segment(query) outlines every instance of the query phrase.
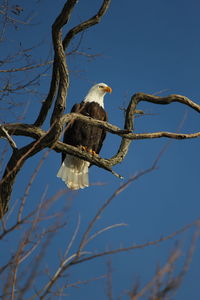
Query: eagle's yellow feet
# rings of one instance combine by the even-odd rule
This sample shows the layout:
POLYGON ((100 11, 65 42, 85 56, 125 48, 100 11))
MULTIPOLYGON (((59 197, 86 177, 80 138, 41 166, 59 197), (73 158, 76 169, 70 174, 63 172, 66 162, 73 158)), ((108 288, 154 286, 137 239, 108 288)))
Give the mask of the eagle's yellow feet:
POLYGON ((82 146, 81 144, 80 148, 82 151, 86 151, 92 155, 97 156, 99 155, 93 150, 88 148, 87 146, 82 146))
POLYGON ((99 156, 98 155, 94 150, 90 149, 87 151, 91 154, 95 156, 99 156))
POLYGON ((86 146, 82 146, 81 144, 80 149, 82 151, 87 151, 87 147, 86 146))

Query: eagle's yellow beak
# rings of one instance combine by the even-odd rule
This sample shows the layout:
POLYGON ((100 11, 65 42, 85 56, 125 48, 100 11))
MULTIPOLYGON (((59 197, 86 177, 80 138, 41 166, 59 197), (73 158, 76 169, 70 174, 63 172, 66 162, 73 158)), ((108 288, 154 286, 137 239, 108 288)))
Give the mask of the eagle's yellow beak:
POLYGON ((108 86, 107 85, 104 89, 105 92, 112 93, 112 88, 108 86))

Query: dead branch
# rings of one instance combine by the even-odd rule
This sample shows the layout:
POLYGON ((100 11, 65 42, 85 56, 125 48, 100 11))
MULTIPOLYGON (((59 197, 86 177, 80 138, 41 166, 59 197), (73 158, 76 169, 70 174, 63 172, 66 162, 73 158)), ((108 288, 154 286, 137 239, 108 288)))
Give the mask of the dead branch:
POLYGON ((55 59, 59 76, 58 88, 56 101, 55 102, 54 109, 51 118, 51 124, 58 121, 63 114, 64 110, 65 110, 66 102, 67 91, 69 86, 69 74, 65 57, 65 50, 63 46, 62 37, 62 33, 61 29, 68 21, 72 11, 77 1, 78 0, 71 0, 67 1, 63 8, 63 9, 57 18, 52 26, 52 37, 55 55, 55 59))
MULTIPOLYGON (((2 179, 0 183, 0 208, 1 216, 4 215, 8 208, 8 203, 14 182, 17 174, 27 159, 43 149, 47 147, 54 148, 54 147, 60 136, 62 127, 59 121, 65 109, 67 92, 69 84, 69 74, 65 56, 65 49, 73 37, 78 33, 98 23, 108 7, 111 0, 104 0, 102 6, 97 14, 92 18, 85 22, 81 27, 78 25, 72 30, 73 34, 67 35, 64 43, 62 40, 62 28, 68 21, 74 7, 78 0, 67 0, 61 12, 52 26, 52 36, 55 55, 54 54, 54 59, 52 79, 49 93, 43 105, 35 123, 37 126, 42 125, 52 104, 54 97, 57 92, 57 97, 55 103, 53 112, 51 118, 51 127, 47 133, 39 137, 39 139, 22 148, 17 150, 11 157, 8 163, 2 179), (51 141, 50 135, 52 139, 51 141)), ((106 168, 115 174, 109 167, 106 168)))
MULTIPOLYGON (((77 0, 70 0, 65 3, 65 4, 62 11, 55 21, 53 25, 52 26, 52 36, 55 54, 54 57, 52 76, 50 87, 46 100, 44 101, 39 114, 34 124, 38 126, 41 126, 44 122, 55 97, 59 83, 60 77, 59 78, 60 73, 66 73, 68 76, 67 68, 65 60, 65 55, 63 58, 64 47, 63 49, 62 40, 61 41, 62 37, 61 29, 68 21, 71 13, 74 7, 77 2, 77 0), (59 68, 59 62, 61 62, 61 66, 59 68), (64 61, 64 65, 63 64, 64 61), (64 66, 64 70, 63 69, 64 66)), ((65 93, 66 91, 66 87, 64 87, 65 93)), ((68 79, 67 84, 69 84, 69 80, 68 79)), ((54 108, 54 115, 55 113, 55 106, 54 108)), ((67 80, 68 77, 63 80, 67 80)), ((58 94, 61 94, 61 90, 60 93, 58 94)))
POLYGON ((69 264, 73 265, 77 264, 97 258, 105 256, 119 253, 123 252, 127 252, 133 250, 145 248, 150 246, 157 245, 162 242, 166 241, 173 238, 183 232, 194 226, 196 226, 198 220, 194 222, 185 226, 182 228, 168 235, 156 240, 147 242, 142 244, 134 245, 132 245, 128 247, 122 247, 115 249, 99 253, 85 257, 81 258, 78 260, 74 260, 69 264))
POLYGON ((151 292, 151 296, 147 299, 156 300, 169 299, 169 294, 175 291, 180 285, 184 277, 188 270, 191 263, 194 252, 199 235, 199 221, 194 223, 196 229, 192 237, 192 239, 186 258, 181 270, 178 274, 173 275, 174 271, 174 264, 179 258, 182 253, 181 249, 177 246, 169 257, 165 265, 157 270, 155 276, 140 290, 134 288, 132 291, 128 292, 131 300, 135 300, 139 299, 148 293, 151 292), (151 291, 152 288, 154 288, 152 292, 151 291))
POLYGON ((8 141, 13 150, 17 149, 17 148, 16 144, 12 138, 8 133, 6 129, 2 126, 1 127, 2 132, 5 134, 5 137, 8 141))
MULTIPOLYGON (((15 178, 18 172, 27 158, 47 147, 53 149, 54 151, 67 153, 75 155, 78 157, 86 160, 93 164, 110 172, 121 179, 123 177, 112 170, 113 166, 123 161, 128 151, 128 149, 132 140, 143 139, 148 139, 165 137, 175 139, 181 139, 196 138, 200 136, 200 132, 188 134, 180 133, 160 132, 136 134, 132 133, 134 124, 134 117, 137 104, 142 101, 147 101, 156 104, 169 104, 173 102, 178 102, 186 105, 200 113, 200 106, 196 103, 184 96, 176 95, 170 95, 167 97, 160 97, 142 93, 133 95, 126 111, 125 124, 123 130, 111 124, 97 120, 78 114, 73 113, 62 116, 55 112, 54 117, 57 121, 52 126, 48 132, 46 132, 38 127, 33 125, 23 124, 6 124, 2 127, 7 131, 9 135, 22 135, 34 138, 36 141, 18 150, 11 158, 9 162, 0 185, 0 194, 5 203, 8 202, 15 178), (104 128, 109 132, 121 136, 122 140, 116 155, 108 159, 101 158, 97 156, 93 156, 90 154, 77 148, 58 141, 64 126, 64 124, 76 119, 80 119, 93 125, 104 128)), ((59 101, 61 103, 56 107, 62 107, 63 111, 64 96, 61 96, 62 92, 65 96, 66 90, 65 88, 64 91, 60 88, 62 91, 59 101)), ((4 137, 5 135, 0 125, 0 137, 4 137)))
POLYGON ((105 14, 109 7, 111 0, 104 0, 98 12, 94 16, 78 25, 72 28, 66 35, 63 41, 63 45, 65 49, 66 49, 74 36, 83 31, 97 24, 101 21, 101 19, 105 14))
MULTIPOLYGON (((59 39, 59 46, 62 50, 62 54, 64 55, 63 51, 65 51, 74 37, 74 36, 83 31, 95 25, 100 22, 101 18, 103 17, 107 10, 110 4, 111 0, 104 0, 102 5, 96 15, 71 29, 66 35, 62 42, 62 47, 61 44, 61 29, 69 20, 72 11, 78 0, 68 0, 64 6, 62 11, 54 23, 52 27, 52 35, 54 42, 54 47, 58 46, 58 41, 56 36, 59 32, 60 35, 58 39, 59 39)), ((36 121, 35 121, 34 125, 39 126, 43 124, 45 120, 49 110, 52 104, 57 91, 59 80, 59 63, 57 59, 57 52, 55 51, 51 83, 48 95, 42 106, 39 114, 36 121)), ((54 114, 58 111, 58 107, 57 109, 55 105, 54 110, 54 114)), ((63 55, 63 60, 65 63, 65 58, 63 55)), ((64 111, 64 105, 61 110, 64 111)), ((51 119, 51 123, 54 121, 51 119)), ((60 48, 56 48, 57 50, 60 48)), ((68 83, 69 85, 69 78, 68 83)))
POLYGON ((113 273, 112 263, 111 260, 108 260, 107 265, 107 277, 106 288, 106 292, 108 299, 109 300, 114 300, 113 291, 112 273, 113 273))
POLYGON ((18 72, 31 70, 33 69, 42 67, 53 63, 53 61, 48 61, 43 63, 32 65, 24 66, 19 68, 15 68, 4 70, 0 70, 0 73, 9 73, 18 72))
MULTIPOLYGON (((158 271, 153 279, 139 292, 138 291, 136 295, 130 293, 130 299, 132 300, 136 300, 138 299, 146 293, 155 283, 158 279, 161 280, 162 280, 165 275, 170 272, 175 262, 177 261, 181 254, 180 249, 176 249, 170 256, 167 261, 165 265, 159 270, 158 271)), ((154 299, 158 299, 160 298, 156 298, 154 299)))
POLYGON ((54 127, 53 125, 48 132, 37 140, 19 149, 16 149, 13 153, 7 165, 1 181, 0 182, 0 215, 2 216, 8 209, 8 203, 12 190, 12 189, 16 176, 27 159, 40 151, 45 148, 49 146, 48 145, 53 147, 53 144, 58 140, 61 133, 55 123, 54 127))
MULTIPOLYGON (((163 242, 171 239, 184 232, 188 230, 192 227, 198 226, 199 220, 191 223, 171 233, 156 240, 151 241, 140 244, 136 244, 126 247, 122 247, 115 249, 94 254, 90 254, 90 253, 83 250, 86 244, 83 245, 81 241, 78 251, 73 254, 69 256, 64 258, 55 272, 50 278, 49 282, 39 291, 37 296, 41 294, 40 299, 44 299, 46 295, 50 293, 52 288, 65 271, 71 267, 78 264, 104 256, 127 252, 148 247, 151 246, 155 246, 163 242)), ((125 189, 125 187, 117 189, 113 195, 112 199, 117 196, 117 194, 125 189)), ((86 241, 86 236, 89 233, 87 228, 85 233, 83 234, 82 241, 86 241)), ((104 210, 109 203, 111 196, 105 203, 102 207, 104 210)), ((163 268, 165 268, 162 274, 164 274, 164 271, 168 270, 169 264, 163 268)), ((91 224, 94 225, 94 219, 90 221, 89 228, 91 224)), ((29 298, 32 300, 36 298, 36 296, 29 298)), ((177 257, 176 254, 173 258, 177 257)), ((172 258, 171 262, 174 261, 172 258)), ((101 208, 100 210, 97 212, 100 212, 101 208)), ((190 258, 191 260, 191 255, 190 258)))
POLYGON ((200 105, 199 105, 191 100, 185 96, 181 95, 177 95, 173 94, 165 97, 161 97, 153 95, 142 93, 136 93, 132 98, 133 102, 137 103, 137 104, 142 101, 150 102, 155 104, 159 104, 163 105, 168 104, 175 102, 178 102, 182 104, 186 105, 190 107, 198 112, 200 112, 200 105))

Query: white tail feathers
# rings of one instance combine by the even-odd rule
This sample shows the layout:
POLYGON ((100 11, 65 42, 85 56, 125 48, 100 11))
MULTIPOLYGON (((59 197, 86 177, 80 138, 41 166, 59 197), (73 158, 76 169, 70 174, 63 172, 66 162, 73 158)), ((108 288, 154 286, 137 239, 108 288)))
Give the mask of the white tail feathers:
POLYGON ((82 189, 89 186, 88 172, 88 168, 90 164, 89 162, 83 160, 68 154, 67 154, 57 174, 57 177, 61 178, 69 188, 75 190, 82 189))

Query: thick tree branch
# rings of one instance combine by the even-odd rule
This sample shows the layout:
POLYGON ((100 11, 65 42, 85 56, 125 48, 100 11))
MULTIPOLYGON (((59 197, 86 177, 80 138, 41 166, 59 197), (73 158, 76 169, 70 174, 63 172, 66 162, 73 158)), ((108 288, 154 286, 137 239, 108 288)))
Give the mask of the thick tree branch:
POLYGON ((170 104, 174 102, 178 102, 182 104, 186 105, 190 107, 198 112, 200 112, 200 105, 194 102, 185 96, 181 95, 177 95, 173 94, 165 97, 161 97, 149 94, 142 93, 138 93, 132 96, 133 101, 137 104, 142 101, 150 102, 156 104, 170 104))
MULTIPOLYGON (((53 66, 52 78, 48 95, 42 106, 39 114, 37 119, 33 125, 41 126, 45 120, 49 110, 53 102, 54 97, 55 97, 59 82, 60 77, 58 68, 62 67, 64 60, 65 62, 64 56, 60 67, 57 57, 57 49, 61 49, 62 54, 66 50, 74 36, 90 27, 95 25, 100 22, 101 18, 103 17, 107 10, 110 4, 111 0, 104 0, 102 5, 98 12, 91 18, 76 26, 69 31, 66 35, 62 43, 62 48, 61 45, 61 30, 64 25, 69 21, 69 18, 74 7, 78 1, 76 0, 68 0, 64 6, 62 11, 54 23, 52 27, 52 38, 53 36, 55 54, 53 66), (59 41, 58 44, 57 37, 59 41)), ((53 123, 56 114, 61 115, 65 108, 65 104, 62 100, 59 104, 59 94, 63 94, 60 92, 58 92, 57 103, 54 108, 54 112, 52 117, 51 124, 53 123)), ((66 66, 62 68, 61 72, 66 70, 66 66)))
MULTIPOLYGON (((125 129, 121 129, 118 127, 107 122, 102 121, 93 119, 85 116, 74 113, 70 113, 63 116, 61 120, 61 125, 65 119, 68 122, 74 120, 79 119, 99 128, 103 128, 107 131, 111 133, 130 140, 152 139, 157 138, 162 138, 162 137, 174 139, 187 139, 196 138, 200 137, 200 132, 192 133, 177 133, 162 131, 164 132, 141 133, 130 133, 130 131, 125 129)), ((41 137, 47 133, 43 130, 33 125, 25 124, 15 123, 13 124, 6 124, 2 126, 8 131, 9 135, 24 136, 30 137, 36 139, 41 137)), ((2 130, 0 125, 0 138, 5 137, 2 130)), ((57 143, 54 149, 54 151, 57 147, 57 143)))
MULTIPOLYGON (((187 105, 198 112, 200 112, 200 105, 199 105, 188 98, 184 96, 176 95, 170 95, 167 97, 160 97, 143 93, 139 93, 132 96, 130 103, 127 110, 124 129, 120 129, 120 128, 107 122, 102 121, 93 119, 79 114, 74 113, 66 114, 62 117, 57 125, 60 131, 62 131, 63 126, 70 121, 78 119, 87 122, 92 125, 100 127, 105 129, 109 132, 130 140, 140 139, 155 138, 165 137, 169 138, 180 139, 195 138, 200 136, 200 132, 192 133, 188 134, 184 133, 160 132, 148 133, 142 133, 138 134, 132 133, 133 127, 133 119, 136 106, 138 102, 145 101, 151 102, 155 104, 169 104, 173 102, 179 102, 183 104, 187 105)), ((38 127, 33 125, 16 123, 14 124, 4 124, 3 127, 5 128, 9 135, 17 135, 28 136, 37 139, 41 137, 47 133, 38 127)), ((0 125, 0 137, 5 137, 5 136, 0 125)), ((54 148, 56 149, 57 144, 54 148)))
MULTIPOLYGON (((54 47, 54 51, 55 51, 53 67, 52 76, 49 92, 47 97, 42 106, 39 114, 36 121, 35 121, 34 125, 39 126, 41 126, 45 120, 49 110, 53 102, 53 100, 56 94, 59 83, 60 78, 60 72, 62 73, 61 74, 66 73, 67 77, 67 78, 62 79, 67 81, 67 87, 65 87, 67 90, 68 84, 68 73, 65 60, 65 53, 63 59, 63 53, 65 49, 62 44, 62 36, 61 32, 62 26, 64 26, 68 21, 70 17, 72 11, 75 5, 78 1, 79 0, 68 0, 65 4, 60 14, 57 18, 52 26, 52 36, 54 47)), ((60 93, 62 96, 61 88, 62 84, 60 84, 60 89, 58 93, 57 100, 60 93)))
POLYGON ((74 7, 77 2, 77 0, 68 0, 64 6, 63 9, 60 14, 55 21, 52 27, 52 37, 55 54, 55 57, 58 65, 59 75, 59 81, 57 97, 55 103, 53 112, 51 118, 51 124, 58 121, 63 114, 65 109, 66 103, 67 92, 69 85, 69 73, 66 61, 65 54, 65 47, 63 46, 62 35, 62 28, 68 21, 72 11, 74 7))
POLYGON ((164 137, 166 138, 177 139, 181 140, 182 139, 188 139, 200 137, 200 132, 192 133, 191 134, 181 133, 163 132, 156 132, 152 133, 147 133, 133 134, 129 135, 132 136, 134 140, 145 139, 152 139, 164 137))
POLYGON ((42 105, 41 109, 35 122, 34 125, 40 127, 38 126, 42 126, 47 116, 48 112, 51 107, 53 100, 55 96, 59 80, 58 64, 56 59, 54 56, 53 68, 51 81, 49 91, 47 96, 45 100, 42 105))
MULTIPOLYGON (((46 132, 35 126, 26 124, 5 124, 3 127, 9 135, 22 135, 34 138, 36 141, 14 152, 8 164, 2 180, 0 184, 1 216, 7 211, 9 199, 16 176, 19 171, 28 157, 32 156, 36 153, 47 147, 59 152, 66 152, 77 156, 86 160, 95 165, 113 173, 116 176, 121 177, 112 170, 112 166, 122 161, 126 155, 132 139, 157 138, 164 137, 180 139, 187 138, 192 138, 200 136, 200 133, 186 134, 180 134, 165 132, 150 133, 138 134, 130 133, 133 129, 134 114, 138 102, 143 101, 147 101, 160 104, 161 102, 167 104, 176 101, 188 105, 197 111, 200 111, 199 106, 189 99, 183 96, 175 95, 167 97, 155 99, 155 97, 150 95, 140 93, 133 96, 127 109, 124 130, 122 130, 111 124, 93 119, 79 114, 66 114, 46 132), (75 147, 58 142, 62 130, 65 123, 76 119, 80 119, 96 126, 103 127, 108 131, 122 137, 122 141, 117 154, 110 159, 104 159, 97 156, 94 156, 75 147)), ((0 137, 5 137, 5 133, 0 126, 0 137)))
POLYGON ((159 138, 164 137, 176 139, 184 139, 200 137, 200 132, 190 134, 165 132, 144 133, 138 134, 132 133, 133 128, 134 116, 138 102, 147 101, 156 104, 169 104, 173 102, 179 102, 189 106, 200 113, 200 106, 191 100, 183 96, 177 95, 171 95, 164 98, 141 93, 137 93, 132 97, 126 112, 125 124, 123 130, 109 123, 97 120, 78 114, 73 113, 64 115, 52 126, 48 132, 46 132, 38 127, 26 124, 3 124, 3 131, 0 125, 0 137, 5 137, 4 129, 9 135, 15 135, 28 136, 37 140, 34 142, 16 151, 12 156, 9 162, 0 185, 0 193, 3 204, 3 212, 7 205, 15 178, 15 177, 28 157, 32 156, 36 153, 47 147, 53 149, 54 151, 67 153, 75 155, 78 157, 86 160, 93 164, 110 172, 121 179, 123 177, 112 170, 112 167, 122 161, 125 157, 128 151, 128 149, 132 140, 159 138), (80 149, 63 143, 58 141, 64 126, 67 122, 72 122, 77 119, 80 119, 94 126, 97 126, 105 129, 109 132, 122 137, 122 142, 116 155, 109 159, 105 159, 98 156, 93 156, 87 152, 83 151, 80 149))
POLYGON ((16 176, 20 170, 26 160, 30 157, 47 147, 53 147, 59 138, 61 133, 58 126, 56 124, 50 128, 50 130, 43 135, 37 140, 21 148, 14 151, 7 165, 1 181, 0 182, 0 218, 7 212, 8 208, 8 204, 16 176))
MULTIPOLYGON (((133 131, 134 127, 134 115, 136 111, 137 106, 137 102, 134 101, 134 97, 132 97, 127 109, 126 112, 125 120, 124 129, 129 131, 133 131)), ((127 137, 123 137, 118 151, 116 155, 113 156, 110 160, 112 165, 115 165, 119 163, 124 159, 128 152, 129 147, 131 142, 131 140, 126 138, 127 137)))

